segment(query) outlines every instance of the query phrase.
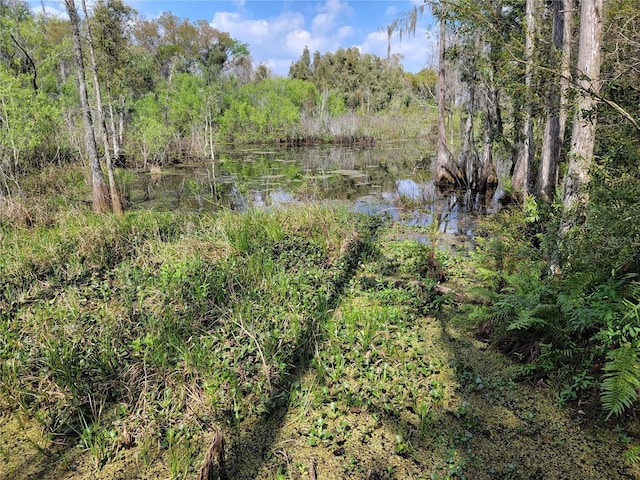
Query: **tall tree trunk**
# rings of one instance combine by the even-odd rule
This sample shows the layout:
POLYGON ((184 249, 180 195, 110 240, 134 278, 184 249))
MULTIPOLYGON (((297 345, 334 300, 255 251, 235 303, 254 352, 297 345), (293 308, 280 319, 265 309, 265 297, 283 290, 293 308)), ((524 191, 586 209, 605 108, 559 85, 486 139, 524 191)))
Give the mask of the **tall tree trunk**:
POLYGON ((91 67, 96 97, 97 111, 98 118, 97 120, 99 133, 103 141, 103 145, 108 179, 112 211, 118 215, 122 215, 123 211, 121 200, 116 186, 112 158, 110 148, 105 116, 102 101, 101 89, 98 74, 97 65, 92 34, 88 13, 86 6, 86 0, 82 0, 82 5, 85 17, 87 32, 87 38, 91 63, 91 67))
POLYGON ((96 212, 105 212, 109 210, 108 192, 99 160, 93 127, 93 123, 89 105, 80 34, 80 19, 75 5, 74 0, 65 0, 66 8, 69 16, 72 33, 74 53, 78 74, 78 81, 80 101, 82 109, 85 134, 86 147, 89 157, 92 181, 93 199, 93 210, 96 212))
POLYGON ((536 4, 535 0, 526 0, 525 61, 526 59, 525 72, 525 106, 523 132, 523 143, 520 149, 514 170, 512 180, 512 184, 514 188, 521 191, 524 197, 529 193, 530 176, 530 172, 533 156, 533 132, 532 109, 533 67, 533 60, 535 43, 536 27, 536 4))
POLYGON ((438 93, 437 97, 438 109, 438 135, 437 156, 434 171, 434 183, 440 186, 449 186, 462 185, 464 182, 463 174, 458 167, 447 145, 446 116, 447 116, 446 105, 446 60, 445 56, 446 50, 446 17, 445 6, 441 4, 440 18, 438 83, 438 93))
POLYGON ((552 6, 553 14, 552 39, 553 45, 549 60, 549 67, 554 70, 559 69, 558 80, 552 79, 548 94, 548 110, 545 126, 536 190, 536 194, 539 199, 547 202, 552 199, 557 182, 557 174, 562 145, 564 140, 567 111, 567 100, 568 78, 570 74, 570 66, 571 16, 572 0, 553 0, 552 6))
POLYGON ((473 82, 469 84, 467 111, 464 128, 463 144, 461 154, 462 160, 461 164, 464 165, 464 170, 466 182, 469 188, 473 190, 478 190, 479 174, 478 168, 479 162, 478 153, 475 144, 474 131, 475 103, 475 93, 476 87, 473 82))
POLYGON ((604 8, 604 0, 583 0, 581 4, 579 46, 576 78, 580 88, 574 120, 569 158, 568 168, 564 183, 563 209, 565 216, 562 228, 568 227, 566 215, 572 208, 587 201, 587 195, 586 188, 590 179, 589 171, 593 155, 597 119, 596 115, 597 99, 593 94, 598 94, 601 86, 600 77, 602 31, 604 8))
POLYGON ((110 131, 112 138, 114 159, 117 161, 122 161, 122 147, 124 138, 124 120, 122 112, 124 109, 125 100, 121 98, 121 104, 120 109, 118 112, 118 128, 116 128, 116 114, 114 114, 113 102, 108 103, 109 109, 110 127, 110 131))
POLYGON ((478 191, 485 193, 490 190, 494 190, 498 182, 493 156, 493 152, 491 134, 492 127, 489 112, 487 112, 483 128, 483 149, 480 157, 479 172, 480 183, 478 186, 478 191))
POLYGON ((459 164, 464 170, 467 186, 473 190, 477 190, 479 181, 479 158, 475 143, 474 128, 474 119, 476 111, 476 87, 477 67, 475 59, 480 49, 480 36, 478 31, 476 31, 473 38, 473 45, 468 45, 466 48, 471 50, 471 54, 469 59, 462 68, 467 68, 466 75, 467 97, 465 119, 461 118, 462 140, 462 148, 460 154, 460 160, 459 164))
MULTIPOLYGON (((559 118, 560 132, 564 144, 566 133, 566 126, 569 109, 569 94, 571 83, 572 42, 573 34, 573 16, 575 0, 563 0, 564 15, 563 36, 564 41, 562 49, 561 66, 561 73, 562 75, 560 84, 561 90, 559 118)), ((559 169, 556 167, 555 178, 555 184, 559 185, 559 169)))

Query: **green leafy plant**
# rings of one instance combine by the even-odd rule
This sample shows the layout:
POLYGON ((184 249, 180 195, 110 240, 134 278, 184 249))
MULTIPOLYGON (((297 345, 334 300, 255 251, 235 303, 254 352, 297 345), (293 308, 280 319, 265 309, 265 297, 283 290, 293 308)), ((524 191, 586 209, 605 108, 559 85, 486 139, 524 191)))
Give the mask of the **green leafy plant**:
POLYGON ((636 344, 624 344, 618 348, 607 353, 607 361, 603 368, 604 374, 601 386, 601 398, 603 406, 608 413, 607 418, 613 415, 619 415, 627 408, 637 401, 640 384, 640 366, 638 362, 640 355, 640 347, 636 344))

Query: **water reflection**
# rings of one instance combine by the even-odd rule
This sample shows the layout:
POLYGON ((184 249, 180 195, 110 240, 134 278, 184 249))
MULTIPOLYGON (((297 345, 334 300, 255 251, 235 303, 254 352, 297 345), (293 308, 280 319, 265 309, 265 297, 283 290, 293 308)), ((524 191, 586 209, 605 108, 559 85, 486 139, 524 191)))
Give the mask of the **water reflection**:
POLYGON ((494 203, 479 195, 441 194, 431 181, 428 161, 425 169, 425 145, 408 142, 365 148, 323 147, 277 150, 232 150, 220 152, 215 163, 176 166, 153 172, 143 172, 139 174, 130 199, 133 207, 161 210, 214 211, 225 208, 241 211, 251 208, 273 208, 311 202, 339 201, 347 203, 353 210, 369 214, 387 214, 397 221, 414 226, 426 226, 437 220, 441 231, 445 233, 471 235, 472 216, 476 213, 485 213, 494 207, 494 203))

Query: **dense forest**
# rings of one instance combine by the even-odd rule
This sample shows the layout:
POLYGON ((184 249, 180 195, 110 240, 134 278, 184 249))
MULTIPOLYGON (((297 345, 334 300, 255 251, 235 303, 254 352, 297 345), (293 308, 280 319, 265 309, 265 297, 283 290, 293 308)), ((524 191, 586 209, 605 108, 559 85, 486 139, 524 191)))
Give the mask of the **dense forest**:
MULTIPOLYGON (((120 0, 65 1, 66 19, 33 12, 24 0, 0 0, 0 419, 0 430, 17 423, 11 445, 33 444, 40 455, 56 459, 23 478, 37 478, 51 469, 62 478, 172 477, 231 478, 316 478, 316 469, 344 478, 448 478, 631 478, 640 464, 640 277, 640 6, 633 0, 427 0, 387 25, 388 37, 412 35, 432 11, 439 63, 416 73, 404 72, 400 57, 364 54, 354 47, 323 53, 305 48, 286 78, 273 75, 265 65, 254 65, 249 47, 207 23, 177 17, 169 12, 148 20, 120 0), (500 205, 499 212, 475 223, 472 250, 443 247, 435 210, 429 227, 409 225, 322 205, 272 211, 220 212, 205 215, 135 211, 127 203, 132 176, 178 164, 216 162, 221 146, 264 145, 279 149, 334 144, 363 147, 396 140, 423 142, 425 157, 411 161, 444 194, 454 192, 469 205, 500 205), (549 459, 564 445, 602 460, 600 467, 567 456, 564 463, 549 459), (546 436, 537 418, 550 415, 559 429, 546 436), (502 445, 525 438, 532 455, 502 445), (92 464, 84 467, 72 448, 88 453, 92 464), (113 473, 110 464, 138 473, 113 473), (595 440, 584 432, 596 426, 595 440), (505 410, 514 425, 503 423, 505 410), (426 242, 407 241, 419 234, 426 242)), ((14 478, 25 465, 13 465, 1 473, 14 478)))

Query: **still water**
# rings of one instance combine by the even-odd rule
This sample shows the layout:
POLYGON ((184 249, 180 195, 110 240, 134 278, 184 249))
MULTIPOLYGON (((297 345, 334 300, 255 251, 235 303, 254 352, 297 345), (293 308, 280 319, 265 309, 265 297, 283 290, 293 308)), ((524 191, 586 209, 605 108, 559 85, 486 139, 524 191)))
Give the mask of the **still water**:
POLYGON ((241 211, 251 208, 275 208, 315 202, 341 202, 355 211, 372 214, 389 214, 394 220, 414 226, 428 226, 437 218, 441 232, 471 236, 474 216, 492 211, 497 206, 491 201, 472 194, 440 193, 431 180, 431 154, 428 146, 410 142, 378 145, 364 148, 330 146, 278 149, 231 149, 217 151, 215 160, 195 164, 179 165, 137 174, 130 198, 133 207, 159 210, 214 211, 225 208, 241 211))

